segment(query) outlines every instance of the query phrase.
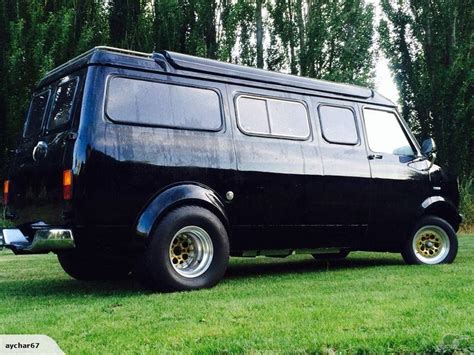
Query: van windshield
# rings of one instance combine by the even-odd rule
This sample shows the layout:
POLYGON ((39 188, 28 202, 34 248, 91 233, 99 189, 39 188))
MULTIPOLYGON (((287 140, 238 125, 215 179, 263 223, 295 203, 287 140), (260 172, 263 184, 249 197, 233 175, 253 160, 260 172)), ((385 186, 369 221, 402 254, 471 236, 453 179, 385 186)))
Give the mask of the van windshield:
POLYGON ((50 95, 50 91, 48 90, 41 93, 34 95, 31 103, 29 112, 24 132, 24 137, 30 137, 36 135, 40 133, 45 114, 48 101, 50 95))

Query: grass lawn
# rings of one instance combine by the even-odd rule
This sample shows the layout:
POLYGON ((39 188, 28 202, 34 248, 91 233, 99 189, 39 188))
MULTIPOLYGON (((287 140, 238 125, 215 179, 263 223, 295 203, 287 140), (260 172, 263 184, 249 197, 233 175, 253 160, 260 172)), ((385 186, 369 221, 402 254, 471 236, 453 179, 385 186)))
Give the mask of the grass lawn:
POLYGON ((437 266, 406 266, 398 254, 352 253, 346 260, 335 262, 314 261, 310 256, 296 256, 285 259, 232 259, 226 278, 214 289, 172 294, 152 294, 143 290, 133 281, 84 283, 69 278, 60 268, 53 254, 38 256, 14 256, 7 251, 0 252, 0 334, 45 334, 51 336, 66 353, 156 353, 165 351, 188 352, 255 352, 266 351, 289 352, 360 351, 387 352, 448 350, 474 348, 474 235, 462 235, 460 239, 460 251, 454 264, 437 266))

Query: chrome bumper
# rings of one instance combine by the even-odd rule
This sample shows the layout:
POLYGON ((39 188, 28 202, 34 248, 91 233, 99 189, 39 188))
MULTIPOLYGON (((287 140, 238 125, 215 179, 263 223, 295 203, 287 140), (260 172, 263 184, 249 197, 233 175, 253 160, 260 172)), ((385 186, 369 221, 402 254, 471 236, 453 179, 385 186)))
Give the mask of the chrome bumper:
POLYGON ((72 231, 67 229, 42 229, 36 231, 32 242, 31 243, 19 229, 4 229, 0 231, 0 250, 4 247, 10 249, 14 252, 20 254, 25 254, 46 253, 52 251, 62 250, 75 248, 75 244, 72 231))

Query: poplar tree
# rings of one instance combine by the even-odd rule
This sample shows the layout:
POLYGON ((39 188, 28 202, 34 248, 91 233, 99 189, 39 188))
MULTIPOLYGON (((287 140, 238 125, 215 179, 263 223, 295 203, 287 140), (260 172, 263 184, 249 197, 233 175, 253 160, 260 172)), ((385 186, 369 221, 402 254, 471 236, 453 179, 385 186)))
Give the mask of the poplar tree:
POLYGON ((400 102, 404 116, 420 139, 432 136, 436 140, 439 152, 438 157, 443 165, 462 176, 470 176, 474 171, 474 71, 474 9, 472 0, 434 0, 430 1, 412 0, 405 2, 382 0, 384 17, 379 27, 381 46, 388 58, 400 92, 400 102))

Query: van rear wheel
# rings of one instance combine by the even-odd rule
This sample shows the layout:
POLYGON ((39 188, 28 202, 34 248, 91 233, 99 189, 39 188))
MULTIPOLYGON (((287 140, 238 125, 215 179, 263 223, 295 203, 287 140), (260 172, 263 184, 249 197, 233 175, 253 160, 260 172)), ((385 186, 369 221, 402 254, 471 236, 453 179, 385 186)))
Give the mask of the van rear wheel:
POLYGON ((83 251, 79 250, 72 250, 59 253, 57 255, 59 263, 65 272, 70 276, 78 280, 86 281, 101 280, 114 280, 125 279, 131 272, 133 265, 132 259, 129 257, 121 257, 114 255, 108 255, 105 253, 83 251))
POLYGON ((154 290, 173 291, 181 291, 212 287, 222 278, 227 268, 229 257, 229 244, 226 230, 219 218, 207 209, 197 206, 184 206, 171 211, 159 222, 154 231, 139 269, 139 276, 146 286, 154 290))
POLYGON ((406 242, 402 251, 402 255, 406 263, 411 264, 432 264, 452 263, 457 255, 458 245, 457 235, 451 225, 443 219, 433 216, 426 216, 421 219, 414 229, 411 236, 406 242))

